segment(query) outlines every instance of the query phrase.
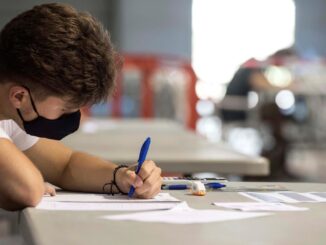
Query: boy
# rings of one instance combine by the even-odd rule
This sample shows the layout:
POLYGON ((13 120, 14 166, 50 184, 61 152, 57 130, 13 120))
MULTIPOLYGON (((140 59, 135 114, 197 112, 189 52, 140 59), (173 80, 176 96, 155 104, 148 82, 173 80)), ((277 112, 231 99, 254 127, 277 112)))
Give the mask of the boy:
POLYGON ((119 63, 119 56, 112 47, 108 34, 98 22, 88 14, 79 12, 67 5, 61 4, 45 4, 36 7, 19 15, 7 24, 0 33, 0 207, 9 210, 16 210, 31 206, 36 206, 45 192, 54 192, 43 184, 45 180, 66 190, 105 193, 126 193, 132 184, 135 188, 135 196, 142 198, 150 198, 154 196, 160 191, 161 183, 161 169, 157 167, 153 161, 145 161, 138 175, 134 172, 135 166, 119 166, 84 153, 71 150, 58 141, 62 138, 78 129, 80 117, 79 108, 85 105, 90 105, 106 99, 108 95, 113 89, 119 63))

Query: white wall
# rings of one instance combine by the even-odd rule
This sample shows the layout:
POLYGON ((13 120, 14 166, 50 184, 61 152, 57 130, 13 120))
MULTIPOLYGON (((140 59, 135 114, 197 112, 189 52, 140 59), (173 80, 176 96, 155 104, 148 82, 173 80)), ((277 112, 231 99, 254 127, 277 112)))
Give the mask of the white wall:
POLYGON ((295 46, 300 53, 306 56, 316 54, 321 55, 325 57, 326 55, 326 0, 295 0, 296 6, 296 21, 295 46))
MULTIPOLYGON (((173 55, 191 59, 191 10, 192 0, 66 0, 61 2, 69 3, 80 10, 89 12, 98 18, 110 32, 114 43, 122 52, 141 53, 149 53, 173 55)), ((0 28, 18 14, 33 7, 35 5, 52 1, 28 0, 0 0, 0 28)))
POLYGON ((175 55, 179 57, 191 58, 191 14, 192 0, 119 0, 118 13, 116 13, 116 24, 118 47, 124 52, 137 53, 149 53, 175 55))

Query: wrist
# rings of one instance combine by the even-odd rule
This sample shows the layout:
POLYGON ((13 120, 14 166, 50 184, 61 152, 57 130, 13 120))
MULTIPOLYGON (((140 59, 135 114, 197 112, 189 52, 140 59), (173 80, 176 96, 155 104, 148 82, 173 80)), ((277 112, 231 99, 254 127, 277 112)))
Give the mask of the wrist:
POLYGON ((111 181, 104 184, 102 188, 103 192, 109 194, 113 195, 116 194, 126 194, 120 186, 121 186, 120 181, 119 182, 118 179, 122 179, 121 174, 124 171, 122 171, 125 167, 127 170, 128 166, 126 165, 120 165, 116 167, 115 168, 113 171, 111 181), (118 185, 117 181, 118 182, 120 183, 118 185))
POLYGON ((127 194, 124 187, 125 187, 125 185, 123 180, 124 172, 128 170, 128 166, 126 165, 119 165, 119 166, 115 168, 113 175, 113 181, 116 189, 118 193, 127 194))

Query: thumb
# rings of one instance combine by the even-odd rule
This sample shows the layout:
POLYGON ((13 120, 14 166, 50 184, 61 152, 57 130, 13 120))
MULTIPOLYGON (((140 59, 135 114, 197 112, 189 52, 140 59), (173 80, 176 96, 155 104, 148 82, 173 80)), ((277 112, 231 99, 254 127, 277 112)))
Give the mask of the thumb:
POLYGON ((127 174, 127 180, 128 184, 129 184, 135 187, 140 187, 143 183, 142 179, 137 175, 134 171, 128 170, 126 174, 127 174))

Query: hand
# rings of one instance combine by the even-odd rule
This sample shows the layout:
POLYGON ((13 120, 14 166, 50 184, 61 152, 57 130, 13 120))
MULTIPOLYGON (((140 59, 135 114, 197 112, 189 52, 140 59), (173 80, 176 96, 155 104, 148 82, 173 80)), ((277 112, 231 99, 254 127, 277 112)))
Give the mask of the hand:
POLYGON ((152 198, 160 192, 162 183, 161 170, 154 162, 150 160, 146 160, 143 164, 137 176, 135 172, 137 164, 133 165, 128 168, 123 168, 118 170, 116 174, 116 181, 119 188, 124 192, 128 193, 130 189, 131 185, 135 187, 135 191, 134 196, 145 199, 152 198))
POLYGON ((56 194, 55 188, 46 183, 44 183, 44 195, 46 195, 55 196, 56 194))

